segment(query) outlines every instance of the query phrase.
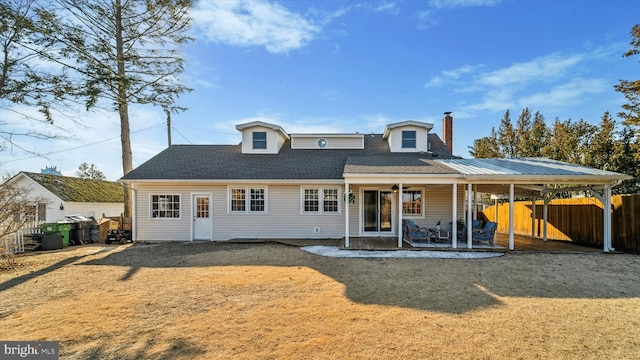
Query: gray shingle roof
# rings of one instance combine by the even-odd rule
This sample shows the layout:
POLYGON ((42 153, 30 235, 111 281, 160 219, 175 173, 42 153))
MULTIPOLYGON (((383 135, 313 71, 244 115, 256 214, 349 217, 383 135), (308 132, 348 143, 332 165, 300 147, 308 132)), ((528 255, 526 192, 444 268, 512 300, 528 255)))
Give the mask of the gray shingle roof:
POLYGON ((372 156, 349 156, 346 161, 344 172, 351 174, 458 174, 458 172, 453 170, 452 168, 432 159, 428 154, 416 155, 394 154, 391 156, 382 156, 378 155, 372 156))
MULTIPOLYGON (((121 180, 235 180, 239 179, 256 180, 341 180, 349 157, 349 164, 357 165, 357 157, 369 157, 359 162, 381 161, 392 164, 396 161, 384 159, 426 159, 431 155, 422 153, 398 154, 390 153, 387 141, 379 134, 365 135, 365 149, 291 149, 290 140, 286 141, 278 154, 242 154, 241 145, 174 145, 163 151, 124 176, 121 180)), ((429 140, 433 153, 438 154, 438 158, 451 158, 451 154, 436 134, 429 134, 429 140)))

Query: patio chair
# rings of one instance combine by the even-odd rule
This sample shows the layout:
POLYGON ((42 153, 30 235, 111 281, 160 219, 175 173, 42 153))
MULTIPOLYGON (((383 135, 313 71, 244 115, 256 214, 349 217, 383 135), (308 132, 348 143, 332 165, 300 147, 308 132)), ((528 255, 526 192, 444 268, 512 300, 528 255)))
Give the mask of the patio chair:
POLYGON ((472 231, 472 237, 473 241, 485 241, 492 245, 493 245, 494 236, 497 229, 497 222, 487 222, 483 228, 472 231))
POLYGON ((422 229, 411 220, 409 219, 403 219, 403 238, 410 243, 419 240, 426 240, 430 243, 431 238, 428 230, 426 229, 422 229))
MULTIPOLYGON (((483 220, 472 220, 472 231, 479 230, 483 228, 483 220)), ((457 238, 460 239, 465 239, 467 235, 467 228, 465 224, 462 229, 457 231, 457 238)))
POLYGON ((441 230, 433 230, 433 239, 435 242, 448 243, 451 241, 450 237, 450 233, 448 230, 444 230, 440 229, 441 230))

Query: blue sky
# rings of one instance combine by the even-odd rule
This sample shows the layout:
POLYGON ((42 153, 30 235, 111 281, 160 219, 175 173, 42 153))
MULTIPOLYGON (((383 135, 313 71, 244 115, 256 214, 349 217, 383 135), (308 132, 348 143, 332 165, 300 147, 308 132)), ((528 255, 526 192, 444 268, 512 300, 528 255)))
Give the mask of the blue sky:
MULTIPOLYGON (((440 134, 442 113, 450 110, 454 118, 454 154, 470 158, 468 148, 475 139, 488 135, 492 127, 497 128, 506 110, 511 110, 514 124, 523 108, 541 112, 549 124, 555 119, 583 119, 597 125, 605 111, 616 114, 626 99, 612 89, 619 79, 640 79, 640 65, 637 58, 623 58, 622 54, 630 48, 630 29, 640 22, 640 2, 610 0, 558 1, 471 0, 390 1, 200 1, 193 12, 193 35, 196 41, 185 48, 186 70, 181 79, 195 90, 181 97, 179 103, 188 111, 173 116, 173 144, 237 144, 241 134, 234 129, 236 124, 257 120, 278 124, 290 133, 325 132, 347 132, 382 133, 386 124, 410 119, 434 123, 433 132, 440 134)), ((30 158, 18 150, 1 154, 0 165, 3 172, 36 171, 54 165, 72 177, 81 162, 93 163, 113 181, 122 176, 119 138, 118 115, 102 111, 83 115, 90 122, 86 127, 59 122, 59 127, 74 130, 74 139, 38 142, 35 146, 48 158, 30 158)), ((132 107, 131 119, 134 167, 166 148, 167 139, 164 114, 153 107, 132 107)))

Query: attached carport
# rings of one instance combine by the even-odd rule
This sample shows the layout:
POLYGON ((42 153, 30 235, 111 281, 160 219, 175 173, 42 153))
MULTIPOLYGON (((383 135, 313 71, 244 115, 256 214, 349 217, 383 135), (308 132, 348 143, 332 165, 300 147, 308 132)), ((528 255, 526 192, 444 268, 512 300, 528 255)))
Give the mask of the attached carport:
MULTIPOLYGON (((451 186, 451 230, 457 229, 458 219, 458 187, 464 186, 466 197, 465 219, 473 219, 474 193, 485 193, 502 195, 509 199, 509 250, 515 250, 514 231, 514 202, 516 198, 543 199, 543 237, 546 241, 548 202, 562 192, 573 191, 582 191, 591 193, 604 204, 603 225, 603 251, 614 251, 611 242, 611 189, 631 177, 623 174, 580 166, 544 158, 498 159, 436 159, 427 154, 415 156, 394 157, 364 156, 351 156, 347 158, 343 175, 345 182, 345 193, 349 193, 352 185, 377 184, 392 184, 401 195, 405 186, 428 185, 451 186)), ((345 221, 345 246, 349 248, 350 226, 350 213, 348 205, 344 211, 345 221)), ((467 226, 466 238, 462 241, 468 249, 473 249, 472 228, 467 226)), ((397 224, 402 224, 403 213, 401 204, 396 209, 397 224)), ((397 231, 397 247, 401 249, 403 242, 403 231, 397 231)), ((451 248, 459 248, 457 236, 451 237, 451 248)))
MULTIPOLYGON (((625 180, 632 178, 628 175, 580 166, 544 158, 524 158, 520 159, 463 159, 437 160, 461 174, 467 187, 466 208, 468 220, 473 217, 473 207, 476 192, 502 195, 509 199, 509 250, 514 250, 515 246, 514 237, 514 202, 516 198, 543 199, 543 240, 547 241, 547 218, 549 202, 559 194, 569 191, 579 191, 588 192, 603 203, 603 248, 605 252, 614 250, 611 244, 611 189, 625 180)), ((467 247, 472 248, 472 230, 469 226, 467 230, 467 247)), ((452 246, 457 248, 457 242, 454 238, 452 246)))

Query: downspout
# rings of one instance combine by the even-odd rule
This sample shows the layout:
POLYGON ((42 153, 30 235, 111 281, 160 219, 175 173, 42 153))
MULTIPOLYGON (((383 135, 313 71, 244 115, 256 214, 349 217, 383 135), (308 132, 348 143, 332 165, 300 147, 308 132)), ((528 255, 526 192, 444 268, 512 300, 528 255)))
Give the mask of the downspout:
POLYGON ((135 186, 131 186, 132 192, 132 240, 134 243, 137 239, 137 225, 136 227, 137 219, 137 205, 136 207, 137 199, 137 190, 135 186))

